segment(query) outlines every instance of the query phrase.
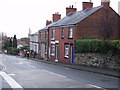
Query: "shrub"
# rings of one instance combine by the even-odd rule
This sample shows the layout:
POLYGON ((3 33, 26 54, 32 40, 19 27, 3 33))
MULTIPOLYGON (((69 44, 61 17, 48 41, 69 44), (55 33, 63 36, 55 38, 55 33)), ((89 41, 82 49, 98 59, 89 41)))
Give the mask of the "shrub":
POLYGON ((8 54, 14 55, 17 55, 19 53, 19 49, 11 47, 9 47, 7 48, 8 54))
POLYGON ((97 52, 105 54, 119 54, 120 52, 120 40, 106 40, 92 39, 85 39, 81 40, 75 40, 75 48, 76 48, 75 52, 97 52))

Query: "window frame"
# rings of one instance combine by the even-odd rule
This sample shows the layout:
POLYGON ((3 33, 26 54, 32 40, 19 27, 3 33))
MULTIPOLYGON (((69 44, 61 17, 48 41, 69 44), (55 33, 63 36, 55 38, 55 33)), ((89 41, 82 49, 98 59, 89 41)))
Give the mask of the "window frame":
POLYGON ((73 39, 73 27, 70 27, 69 30, 68 38, 71 39, 73 39))
POLYGON ((64 28, 62 28, 61 37, 63 40, 64 38, 64 32, 65 32, 64 28))
POLYGON ((55 29, 52 29, 51 36, 51 40, 55 40, 55 29))
POLYGON ((64 48, 64 56, 65 58, 69 58, 69 44, 67 43, 65 43, 64 48))
POLYGON ((55 54, 55 44, 51 44, 51 55, 54 56, 55 54))

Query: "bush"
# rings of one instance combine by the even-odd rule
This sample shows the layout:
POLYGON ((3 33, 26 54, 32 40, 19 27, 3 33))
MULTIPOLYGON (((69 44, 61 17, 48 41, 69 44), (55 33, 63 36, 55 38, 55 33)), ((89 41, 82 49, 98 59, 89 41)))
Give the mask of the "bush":
POLYGON ((105 54, 119 54, 120 52, 120 40, 106 40, 92 39, 85 39, 81 40, 75 40, 75 48, 76 48, 75 52, 97 52, 105 54))
POLYGON ((7 48, 8 54, 14 55, 17 55, 19 53, 19 49, 11 47, 9 47, 7 48))

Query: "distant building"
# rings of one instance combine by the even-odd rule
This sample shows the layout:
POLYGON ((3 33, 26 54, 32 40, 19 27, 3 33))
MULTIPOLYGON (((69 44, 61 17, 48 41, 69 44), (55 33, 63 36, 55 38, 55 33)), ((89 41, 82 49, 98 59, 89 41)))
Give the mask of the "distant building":
POLYGON ((29 47, 29 44, 24 41, 18 40, 17 43, 17 48, 21 49, 19 48, 23 47, 29 47))
POLYGON ((37 53, 38 53, 38 32, 37 32, 33 34, 29 34, 30 44, 30 50, 32 50, 37 53))

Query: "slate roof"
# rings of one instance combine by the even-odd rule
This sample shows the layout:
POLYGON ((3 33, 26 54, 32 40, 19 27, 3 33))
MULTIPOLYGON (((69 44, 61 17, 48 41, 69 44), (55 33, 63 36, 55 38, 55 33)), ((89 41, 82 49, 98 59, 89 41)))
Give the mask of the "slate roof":
POLYGON ((39 31, 46 30, 50 27, 57 23, 57 22, 60 20, 56 21, 46 26, 39 31))
POLYGON ((46 30, 50 27, 56 27, 63 26, 74 25, 79 22, 86 18, 97 11, 98 10, 102 8, 103 6, 104 5, 96 7, 90 9, 86 9, 82 11, 79 11, 74 13, 70 13, 63 18, 59 20, 48 25, 39 31, 43 30, 46 30))
POLYGON ((79 11, 74 13, 70 13, 66 16, 60 20, 55 24, 51 27, 62 26, 73 25, 81 21, 89 16, 95 12, 103 7, 104 6, 100 6, 98 7, 93 8, 89 9, 86 9, 82 11, 79 11))

